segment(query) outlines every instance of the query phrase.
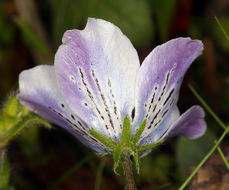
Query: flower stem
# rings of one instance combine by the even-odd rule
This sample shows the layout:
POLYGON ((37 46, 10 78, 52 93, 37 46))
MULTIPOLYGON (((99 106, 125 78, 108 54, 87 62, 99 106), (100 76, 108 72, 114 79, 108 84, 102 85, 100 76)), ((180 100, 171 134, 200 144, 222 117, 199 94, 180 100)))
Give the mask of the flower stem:
POLYGON ((126 189, 129 190, 137 190, 135 183, 133 174, 132 169, 130 157, 127 153, 127 155, 123 155, 123 167, 125 175, 126 183, 126 189))

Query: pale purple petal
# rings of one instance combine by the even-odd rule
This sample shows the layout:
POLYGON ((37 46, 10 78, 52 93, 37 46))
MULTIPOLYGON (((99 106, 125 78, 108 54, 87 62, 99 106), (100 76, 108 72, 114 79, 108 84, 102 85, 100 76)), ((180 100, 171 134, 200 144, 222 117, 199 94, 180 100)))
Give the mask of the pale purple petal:
POLYGON ((185 138, 193 139, 197 138, 201 136, 205 133, 206 129, 206 124, 204 120, 204 118, 205 114, 203 109, 199 106, 193 106, 189 109, 179 117, 179 119, 172 125, 170 131, 164 136, 168 137, 170 136, 181 135, 187 137, 185 138))
POLYGON ((58 83, 63 94, 71 109, 92 127, 96 130, 102 131, 103 134, 118 141, 122 130, 122 123, 126 114, 131 115, 131 112, 134 106, 134 93, 136 74, 140 66, 138 57, 136 51, 127 37, 123 35, 119 28, 112 24, 103 20, 90 18, 88 21, 86 28, 83 30, 70 30, 65 33, 63 39, 63 45, 60 46, 55 57, 55 66, 58 83))
MULTIPOLYGON (((197 40, 192 40, 189 38, 179 38, 168 41, 168 42, 157 47, 147 56, 142 65, 138 73, 136 83, 136 92, 135 107, 136 111, 135 115, 133 133, 135 133, 135 131, 143 120, 146 119, 147 121, 146 127, 142 135, 142 138, 146 137, 154 131, 157 133, 156 129, 162 126, 161 123, 163 122, 170 112, 170 109, 176 105, 178 99, 180 86, 184 75, 186 71, 195 58, 200 55, 203 49, 203 45, 201 41, 197 40)), ((164 126, 168 131, 169 124, 165 124, 164 126)))
POLYGON ((26 70, 22 72, 19 76, 19 93, 17 97, 23 105, 41 116, 46 119, 64 128, 79 139, 83 143, 96 151, 101 152, 105 152, 109 150, 106 147, 96 139, 89 134, 88 129, 88 125, 77 116, 70 108, 66 102, 63 98, 58 87, 55 76, 54 66, 44 66, 38 66, 32 69, 26 70))

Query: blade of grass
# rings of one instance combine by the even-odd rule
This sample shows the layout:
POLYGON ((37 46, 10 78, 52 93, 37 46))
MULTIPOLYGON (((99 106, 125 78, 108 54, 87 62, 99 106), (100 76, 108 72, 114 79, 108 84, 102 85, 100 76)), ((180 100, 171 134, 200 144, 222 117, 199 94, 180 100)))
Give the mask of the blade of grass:
POLYGON ((45 55, 50 57, 51 59, 53 55, 53 54, 49 48, 39 37, 36 32, 37 31, 33 31, 33 29, 22 19, 18 17, 14 19, 14 20, 17 25, 22 32, 24 40, 24 41, 29 47, 38 51, 45 55))
POLYGON ((228 43, 229 41, 229 37, 227 33, 220 22, 216 16, 214 17, 217 23, 224 34, 226 39, 227 39, 228 43))
POLYGON ((52 184, 46 189, 48 190, 53 190, 55 189, 62 183, 78 169, 83 165, 89 161, 89 160, 95 155, 91 153, 91 154, 88 155, 81 160, 72 167, 66 172, 58 179, 52 184))
POLYGON ((210 151, 208 153, 201 161, 198 165, 194 170, 185 181, 180 187, 179 190, 183 190, 188 184, 190 181, 198 171, 208 159, 213 153, 217 148, 226 135, 229 131, 229 126, 228 126, 221 136, 210 151))
POLYGON ((102 177, 103 171, 105 164, 105 163, 102 159, 99 165, 98 170, 96 174, 96 177, 95 190, 100 190, 102 181, 102 177))
POLYGON ((196 98, 200 101, 203 106, 212 116, 223 129, 226 129, 226 126, 214 112, 203 99, 191 85, 189 85, 189 88, 196 98))
POLYGON ((229 170, 229 164, 222 151, 220 147, 221 146, 217 147, 217 150, 223 161, 228 170, 229 170))

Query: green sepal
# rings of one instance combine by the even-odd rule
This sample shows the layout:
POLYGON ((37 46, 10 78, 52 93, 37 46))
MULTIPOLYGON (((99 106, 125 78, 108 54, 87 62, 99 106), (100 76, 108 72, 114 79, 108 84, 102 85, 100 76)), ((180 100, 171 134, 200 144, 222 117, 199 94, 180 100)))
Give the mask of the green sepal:
POLYGON ((130 120, 128 116, 128 115, 124 118, 122 133, 120 139, 120 143, 118 143, 112 139, 107 137, 92 129, 89 130, 91 134, 108 148, 110 149, 112 156, 113 154, 114 163, 113 170, 115 174, 119 175, 117 171, 120 165, 123 166, 123 157, 130 157, 132 156, 135 163, 136 171, 138 175, 140 172, 139 155, 140 155, 145 152, 156 147, 162 143, 164 141, 160 141, 156 143, 147 145, 138 146, 139 141, 144 130, 146 125, 146 120, 143 121, 139 127, 139 128, 133 138, 131 138, 131 129, 130 120))
POLYGON ((93 129, 89 129, 89 131, 91 134, 92 135, 102 143, 113 152, 118 145, 118 143, 112 139, 107 137, 106 137, 93 129))
POLYGON ((141 124, 139 128, 136 132, 134 136, 132 142, 133 140, 133 142, 136 147, 142 134, 145 128, 146 124, 146 120, 144 120, 141 124))
POLYGON ((158 146, 164 142, 162 141, 158 141, 158 142, 151 144, 144 145, 137 147, 139 154, 145 153, 144 152, 154 148, 158 146))
POLYGON ((122 149, 121 145, 117 145, 119 146, 116 146, 115 150, 113 151, 113 155, 114 163, 113 170, 116 175, 119 175, 117 171, 117 169, 119 165, 120 159, 121 159, 122 149))
POLYGON ((137 173, 138 175, 140 173, 140 169, 139 158, 139 153, 137 148, 136 148, 134 153, 133 156, 134 160, 137 173))
POLYGON ((124 147, 130 147, 131 141, 131 133, 130 120, 127 114, 125 118, 125 120, 124 118, 122 133, 120 141, 120 145, 124 147))

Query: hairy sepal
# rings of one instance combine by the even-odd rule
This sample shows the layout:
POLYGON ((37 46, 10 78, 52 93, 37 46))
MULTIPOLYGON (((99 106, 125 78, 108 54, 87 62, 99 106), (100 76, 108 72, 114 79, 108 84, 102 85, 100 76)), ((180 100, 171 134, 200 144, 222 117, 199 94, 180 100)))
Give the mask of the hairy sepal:
POLYGON ((138 146, 139 141, 142 134, 144 130, 146 124, 146 120, 143 121, 133 138, 131 138, 131 124, 128 115, 124 119, 122 132, 121 136, 120 141, 119 143, 110 138, 106 137, 98 132, 92 129, 89 130, 92 135, 96 138, 102 143, 110 149, 112 156, 113 154, 114 163, 113 170, 115 174, 119 175, 117 171, 117 170, 119 166, 123 166, 123 158, 127 156, 129 157, 133 157, 137 173, 139 174, 140 170, 139 158, 141 154, 147 151, 156 147, 162 143, 162 141, 147 145, 138 146))

